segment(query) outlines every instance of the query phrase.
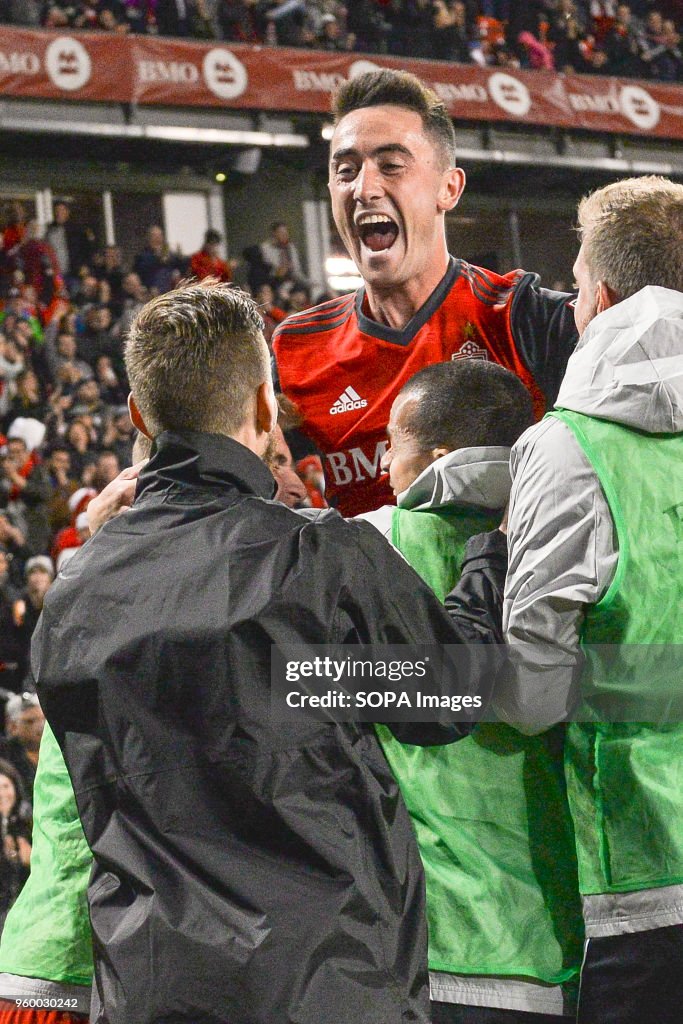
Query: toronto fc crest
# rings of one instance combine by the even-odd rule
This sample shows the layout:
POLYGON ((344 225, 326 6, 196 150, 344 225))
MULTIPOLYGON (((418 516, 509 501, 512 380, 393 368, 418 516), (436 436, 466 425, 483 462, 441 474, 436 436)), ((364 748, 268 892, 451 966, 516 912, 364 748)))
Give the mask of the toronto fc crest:
POLYGON ((484 360, 488 360, 488 353, 486 349, 477 344, 476 337, 476 329, 472 323, 468 321, 465 325, 463 332, 463 343, 457 352, 453 353, 451 357, 451 361, 469 358, 484 360))

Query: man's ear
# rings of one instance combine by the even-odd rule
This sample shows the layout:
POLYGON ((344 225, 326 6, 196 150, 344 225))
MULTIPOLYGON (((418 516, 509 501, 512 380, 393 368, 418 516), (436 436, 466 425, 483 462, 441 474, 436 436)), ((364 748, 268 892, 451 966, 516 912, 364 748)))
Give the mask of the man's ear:
POLYGON ((432 449, 431 452, 432 460, 435 461, 445 455, 450 453, 451 449, 444 447, 440 446, 432 449))
POLYGON ((138 408, 132 393, 129 393, 128 400, 128 407, 131 420, 136 428, 146 437, 152 441, 152 436, 148 430, 141 414, 138 408))
POLYGON ((256 395, 256 419, 259 430, 266 434, 270 434, 274 429, 277 423, 278 415, 278 409, 271 381, 263 381, 259 386, 256 395))
POLYGON ((599 281, 596 290, 596 309, 598 314, 612 307, 621 301, 617 293, 608 285, 604 281, 599 281))
POLYGON ((443 175, 441 184, 437 198, 437 209, 441 212, 446 212, 452 210, 457 204, 464 190, 466 182, 465 173, 462 168, 456 167, 448 169, 443 175))

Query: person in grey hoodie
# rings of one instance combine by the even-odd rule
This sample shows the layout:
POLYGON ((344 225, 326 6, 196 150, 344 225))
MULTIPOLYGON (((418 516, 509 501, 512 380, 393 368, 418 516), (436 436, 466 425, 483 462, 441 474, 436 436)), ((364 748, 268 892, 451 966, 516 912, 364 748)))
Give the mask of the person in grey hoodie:
POLYGON ((581 980, 578 1024, 673 1024, 680 1021, 683 997, 683 748, 679 697, 675 715, 664 718, 662 708, 680 692, 683 621, 680 611, 683 594, 683 186, 662 178, 650 177, 614 182, 582 200, 577 213, 582 244, 574 269, 579 291, 574 317, 582 337, 569 362, 554 412, 524 434, 513 449, 508 572, 503 620, 512 665, 494 700, 498 714, 527 733, 538 732, 572 715, 567 731, 566 774, 576 841, 587 942, 581 980))

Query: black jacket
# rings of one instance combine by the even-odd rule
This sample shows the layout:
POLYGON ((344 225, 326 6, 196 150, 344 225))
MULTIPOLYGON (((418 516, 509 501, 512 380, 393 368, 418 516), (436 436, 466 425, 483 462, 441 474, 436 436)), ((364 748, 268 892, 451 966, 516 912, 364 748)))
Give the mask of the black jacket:
POLYGON ((393 777, 369 725, 297 721, 284 727, 271 717, 270 644, 306 642, 456 642, 459 638, 441 604, 371 525, 345 522, 333 511, 312 523, 271 499, 275 483, 265 466, 247 449, 225 437, 165 434, 140 480, 133 511, 108 523, 68 564, 48 593, 33 645, 33 666, 42 705, 65 754, 95 865, 89 895, 96 956, 96 984, 104 1005, 96 1024, 427 1024, 428 1002, 423 877, 412 829, 393 777))

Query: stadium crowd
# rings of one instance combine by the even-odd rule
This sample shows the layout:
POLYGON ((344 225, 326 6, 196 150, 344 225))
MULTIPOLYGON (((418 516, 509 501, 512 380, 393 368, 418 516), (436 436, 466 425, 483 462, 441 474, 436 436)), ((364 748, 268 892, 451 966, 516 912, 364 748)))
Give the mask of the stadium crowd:
POLYGON ((680 0, 630 0, 629 4, 610 0, 529 0, 523 4, 505 0, 355 0, 346 4, 338 0, 73 0, 0 0, 0 23, 61 29, 141 33, 342 51, 385 53, 485 65, 544 69, 647 78, 674 82, 683 80, 680 28, 683 18, 680 0))

